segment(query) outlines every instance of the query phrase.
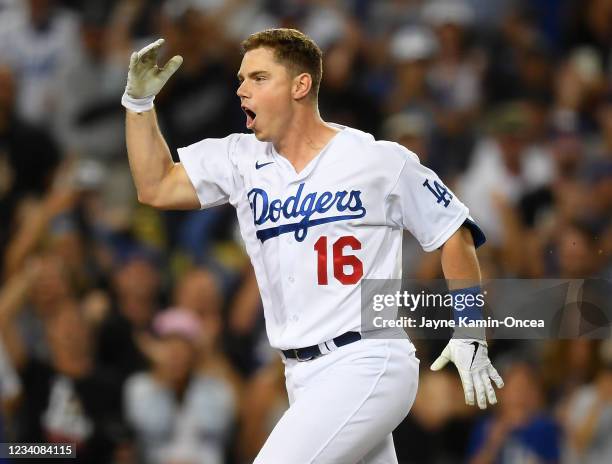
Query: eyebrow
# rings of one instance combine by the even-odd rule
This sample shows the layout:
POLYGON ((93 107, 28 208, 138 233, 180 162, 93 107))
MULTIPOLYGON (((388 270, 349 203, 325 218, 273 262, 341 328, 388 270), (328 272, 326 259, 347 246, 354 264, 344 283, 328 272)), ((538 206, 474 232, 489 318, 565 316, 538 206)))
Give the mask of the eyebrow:
MULTIPOLYGON (((255 77, 259 74, 268 74, 268 72, 263 70, 258 70, 248 73, 248 77, 250 78, 254 78, 255 77)), ((243 77, 241 73, 237 73, 237 79, 240 81, 244 80, 243 79, 243 77)))

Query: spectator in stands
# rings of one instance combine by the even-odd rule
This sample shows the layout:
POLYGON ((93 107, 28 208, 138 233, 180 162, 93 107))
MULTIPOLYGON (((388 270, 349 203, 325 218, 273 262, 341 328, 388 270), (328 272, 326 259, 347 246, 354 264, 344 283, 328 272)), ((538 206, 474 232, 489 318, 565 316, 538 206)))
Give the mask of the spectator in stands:
POLYGON ((499 404, 493 415, 479 421, 473 430, 469 448, 469 462, 473 464, 498 463, 506 464, 521 462, 557 462, 560 456, 561 432, 559 427, 543 408, 542 387, 537 373, 533 367, 523 362, 516 362, 505 368, 506 383, 504 389, 500 391, 499 404))
POLYGON ((322 82, 319 95, 321 100, 320 110, 322 117, 339 124, 347 125, 377 135, 381 121, 379 105, 364 91, 361 79, 363 62, 359 54, 358 43, 344 39, 331 44, 324 54, 323 68, 327 70, 326 79, 322 82))
POLYGON ((565 425, 567 438, 563 462, 569 464, 575 463, 588 464, 597 464, 612 461, 612 442, 609 435, 612 430, 612 361, 610 358, 597 374, 594 381, 578 390, 572 398, 566 413, 566 421, 565 425))
POLYGON ((136 249, 128 249, 125 256, 118 258, 119 262, 115 267, 113 283, 114 297, 114 306, 101 325, 98 338, 97 362, 115 374, 119 379, 123 379, 132 374, 147 367, 147 359, 138 344, 138 335, 150 331, 151 323, 160 305, 160 273, 158 269, 158 263, 152 253, 142 247, 137 246, 136 249))
POLYGON ((66 305, 74 305, 76 300, 64 262, 56 255, 48 253, 35 258, 26 266, 10 278, 2 288, 2 309, 0 317, 0 330, 3 334, 7 350, 13 363, 20 371, 29 361, 49 362, 50 358, 49 339, 45 335, 45 328, 48 322, 66 305))
POLYGON ((72 58, 61 71, 61 81, 57 89, 58 104, 55 128, 60 138, 65 151, 76 157, 93 159, 108 164, 119 161, 126 163, 122 156, 124 147, 123 126, 123 115, 113 103, 117 94, 122 92, 125 78, 124 64, 128 57, 117 45, 121 29, 109 21, 110 8, 102 3, 88 2, 79 27, 79 41, 74 47, 72 58))
POLYGON ((541 101, 547 106, 551 104, 553 89, 550 85, 553 70, 552 53, 552 48, 534 22, 533 15, 529 14, 528 6, 519 4, 514 6, 506 15, 502 16, 502 20, 498 30, 489 32, 487 36, 487 64, 484 77, 483 91, 490 105, 498 105, 504 102, 520 99, 533 99, 541 101))
POLYGON ((420 113, 433 124, 432 90, 427 78, 432 60, 436 53, 438 45, 433 34, 428 28, 420 26, 410 26, 401 29, 392 36, 389 46, 390 61, 394 68, 393 82, 394 86, 388 97, 386 112, 390 114, 400 111, 408 111, 420 113))
POLYGON ((94 364, 92 338, 88 325, 74 302, 67 301, 45 322, 45 332, 50 352, 50 362, 42 362, 32 358, 20 369, 26 401, 22 402, 18 417, 20 426, 17 435, 17 442, 75 443, 78 463, 108 463, 113 451, 109 434, 114 424, 120 421, 120 394, 116 384, 94 364))
POLYGON ((552 181, 553 167, 549 154, 534 146, 530 146, 527 132, 530 122, 524 106, 517 102, 500 107, 491 118, 490 127, 493 137, 483 138, 476 148, 471 165, 459 182, 458 193, 469 204, 472 216, 479 222, 489 241, 489 246, 498 247, 502 244, 506 230, 500 216, 499 199, 511 205, 517 205, 522 196, 552 181))
POLYGON ((32 196, 39 197, 47 190, 51 183, 54 171, 59 162, 61 154, 54 140, 47 131, 37 128, 26 122, 16 113, 15 104, 18 87, 15 74, 9 67, 0 63, 0 221, 4 226, 0 228, 0 257, 5 253, 5 248, 13 233, 19 206, 23 198, 32 196))
POLYGON ((612 24, 609 20, 612 13, 612 4, 606 0, 591 0, 585 3, 580 1, 575 1, 569 2, 570 9, 567 15, 565 27, 564 45, 569 49, 577 45, 589 45, 594 49, 609 73, 612 68, 610 52, 610 47, 612 35, 612 24))
POLYGON ((460 384, 450 372, 443 372, 439 375, 426 371, 421 374, 419 381, 419 391, 410 414, 398 427, 394 432, 394 438, 399 462, 403 464, 425 462, 430 463, 459 462, 466 454, 470 431, 473 422, 472 411, 464 404, 463 395, 460 384), (419 446, 414 445, 419 442, 419 446))
POLYGON ((218 280, 209 270, 201 268, 194 268, 181 277, 175 288, 174 295, 174 306, 193 311, 200 321, 201 335, 199 339, 197 367, 198 372, 206 376, 218 379, 233 395, 233 401, 238 405, 241 391, 241 380, 222 349, 222 337, 223 323, 221 310, 223 306, 223 300, 218 280))
POLYGON ((576 339, 574 340, 560 340, 547 342, 542 351, 542 376, 548 400, 551 404, 560 405, 573 395, 577 389, 594 380, 596 372, 601 368, 600 344, 598 340, 576 339))
POLYGON ((226 353, 231 357, 234 364, 243 374, 249 377, 261 367, 273 361, 277 355, 269 345, 265 331, 265 322, 263 314, 263 308, 254 270, 251 264, 248 262, 244 264, 239 286, 232 296, 228 312, 226 353))
POLYGON ((245 391, 244 405, 242 409, 238 447, 241 461, 250 462, 256 457, 268 436, 289 406, 285 384, 284 368, 281 360, 277 359, 256 372, 246 386, 245 391))
POLYGON ((78 40, 78 17, 56 5, 56 0, 27 0, 26 8, 9 10, 0 17, 0 60, 8 63, 15 72, 20 83, 17 96, 17 114, 30 123, 49 125, 51 121, 51 115, 57 106, 57 87, 60 82, 62 69, 67 65, 73 53, 73 46, 78 40))
POLYGON ((431 90, 431 99, 434 109, 436 122, 431 149, 431 158, 436 160, 436 166, 442 169, 437 174, 449 182, 466 169, 475 141, 473 123, 478 115, 482 98, 482 86, 481 82, 484 65, 482 51, 473 44, 470 37, 474 21, 474 12, 467 0, 434 0, 423 3, 422 10, 423 21, 433 29, 438 46, 427 77, 431 90))
POLYGON ((156 339, 142 339, 143 347, 152 361, 151 370, 135 374, 128 379, 124 388, 125 416, 136 432, 143 459, 149 464, 169 464, 177 462, 185 464, 219 464, 224 462, 225 447, 228 442, 232 425, 234 421, 235 407, 231 393, 224 383, 213 377, 197 373, 198 349, 202 335, 201 323, 192 311, 174 308, 163 311, 152 321, 156 339))
MULTIPOLYGON (((474 13, 467 1, 463 0, 433 0, 424 4, 422 13, 424 21, 434 29, 439 47, 430 72, 430 81, 432 85, 434 98, 442 111, 450 111, 460 117, 471 116, 479 103, 481 96, 480 73, 479 62, 471 55, 468 40, 469 29, 474 19, 474 13)), ((467 123, 463 119, 462 124, 467 123)))
POLYGON ((355 15, 362 21, 362 26, 364 30, 367 40, 377 39, 388 35, 390 31, 395 31, 406 25, 418 23, 421 18, 421 7, 422 1, 406 0, 380 0, 375 2, 368 2, 365 9, 355 11, 355 15))
POLYGON ((597 107, 597 102, 606 91, 606 83, 600 58, 593 50, 586 47, 581 47, 575 49, 558 64, 554 81, 554 99, 551 117, 553 122, 559 125, 573 126, 582 134, 592 132, 595 127, 595 115, 593 110, 597 107))

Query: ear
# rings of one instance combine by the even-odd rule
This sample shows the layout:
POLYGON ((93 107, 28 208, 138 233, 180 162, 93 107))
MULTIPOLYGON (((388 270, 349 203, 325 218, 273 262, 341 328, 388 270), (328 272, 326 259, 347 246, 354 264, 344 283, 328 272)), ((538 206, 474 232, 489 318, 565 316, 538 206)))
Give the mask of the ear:
POLYGON ((292 98, 299 100, 307 97, 312 87, 312 76, 308 73, 302 73, 293 78, 292 93, 292 98))

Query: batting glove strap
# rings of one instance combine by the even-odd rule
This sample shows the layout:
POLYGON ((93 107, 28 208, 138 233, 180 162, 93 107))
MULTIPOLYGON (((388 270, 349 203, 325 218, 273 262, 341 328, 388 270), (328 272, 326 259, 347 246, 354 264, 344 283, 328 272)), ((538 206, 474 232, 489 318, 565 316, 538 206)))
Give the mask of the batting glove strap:
POLYGON ((141 113, 153 109, 155 96, 153 95, 148 97, 142 98, 134 98, 128 95, 127 90, 123 94, 121 101, 122 105, 127 109, 134 112, 141 113))

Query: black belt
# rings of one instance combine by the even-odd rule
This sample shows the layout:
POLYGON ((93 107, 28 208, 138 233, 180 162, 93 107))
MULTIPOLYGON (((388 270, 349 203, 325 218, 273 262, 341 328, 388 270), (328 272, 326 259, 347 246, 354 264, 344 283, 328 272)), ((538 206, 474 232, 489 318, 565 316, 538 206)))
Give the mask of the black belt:
MULTIPOLYGON (((312 346, 296 349, 283 350, 282 352, 285 357, 291 359, 296 359, 299 361, 308 361, 317 358, 323 354, 323 353, 317 344, 312 346)), ((360 333, 356 332, 347 332, 333 339, 333 343, 337 348, 357 341, 362 338, 360 333)), ((333 351, 334 347, 329 347, 330 341, 319 344, 321 345, 325 345, 329 351, 333 351)))

